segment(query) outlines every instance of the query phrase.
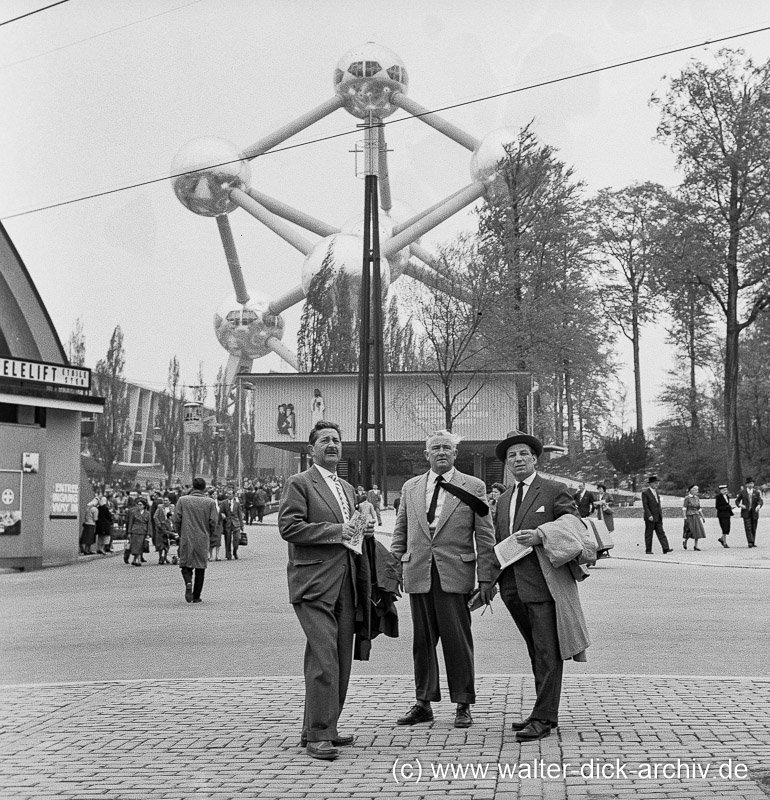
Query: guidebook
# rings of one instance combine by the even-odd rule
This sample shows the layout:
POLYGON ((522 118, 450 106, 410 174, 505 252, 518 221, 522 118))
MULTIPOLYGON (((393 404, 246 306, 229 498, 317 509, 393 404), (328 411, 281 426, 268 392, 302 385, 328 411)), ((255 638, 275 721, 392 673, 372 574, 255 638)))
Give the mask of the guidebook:
POLYGON ((502 569, 506 568, 517 561, 523 558, 533 551, 533 547, 520 544, 516 539, 515 535, 511 535, 494 546, 495 553, 502 569))
POLYGON ((354 524, 356 529, 351 540, 342 542, 344 546, 352 550, 358 554, 362 554, 364 536, 366 525, 366 519, 368 518, 359 511, 355 511, 349 521, 354 524))

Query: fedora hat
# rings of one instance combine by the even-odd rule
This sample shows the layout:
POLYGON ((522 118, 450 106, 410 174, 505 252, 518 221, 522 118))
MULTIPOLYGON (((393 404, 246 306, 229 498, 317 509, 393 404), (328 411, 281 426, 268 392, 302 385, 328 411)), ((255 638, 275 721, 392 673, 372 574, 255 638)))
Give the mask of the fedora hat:
POLYGON ((501 462, 505 462, 508 448, 512 445, 517 444, 526 444, 532 448, 538 458, 542 455, 543 449, 542 443, 535 437, 524 433, 520 431, 515 430, 508 433, 506 438, 497 445, 495 452, 497 457, 501 462))

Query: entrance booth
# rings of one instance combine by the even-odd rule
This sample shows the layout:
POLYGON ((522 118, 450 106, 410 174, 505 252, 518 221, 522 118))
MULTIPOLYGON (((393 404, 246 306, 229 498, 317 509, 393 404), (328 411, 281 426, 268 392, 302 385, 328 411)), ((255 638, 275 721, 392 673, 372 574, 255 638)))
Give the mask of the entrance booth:
POLYGON ((103 400, 90 396, 90 370, 43 362, 0 356, 0 566, 28 570, 74 562, 78 559, 81 518, 81 413, 100 413, 103 409, 103 400))
POLYGON ((81 474, 81 413, 102 413, 104 400, 91 396, 91 370, 71 366, 41 298, 21 258, 4 226, 0 222, 0 567, 28 570, 75 562, 79 553, 81 474))

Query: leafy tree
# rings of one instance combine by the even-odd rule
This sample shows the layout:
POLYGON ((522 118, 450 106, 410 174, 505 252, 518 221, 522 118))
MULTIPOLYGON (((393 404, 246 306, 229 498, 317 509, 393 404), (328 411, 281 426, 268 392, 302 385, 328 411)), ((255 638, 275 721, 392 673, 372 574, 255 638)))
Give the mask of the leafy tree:
POLYGON ((612 466, 619 472, 625 475, 633 475, 644 470, 649 461, 649 447, 643 431, 631 430, 618 436, 606 438, 604 451, 612 466))
POLYGON ((608 357, 612 334, 602 319, 591 275, 591 248, 582 184, 575 180, 573 171, 557 158, 556 149, 541 143, 528 125, 506 149, 506 158, 500 163, 501 177, 479 213, 479 256, 484 262, 491 298, 478 333, 490 343, 500 368, 527 370, 535 376, 541 391, 541 410, 536 419, 537 430, 544 438, 563 442, 565 426, 571 456, 580 448, 581 408, 588 413, 588 403, 579 402, 578 396, 598 400, 612 367, 608 357), (596 392, 588 392, 588 380, 596 380, 596 392))
POLYGON ((689 200, 702 210, 702 223, 712 231, 713 257, 696 271, 698 280, 712 296, 723 317, 725 326, 725 357, 723 377, 723 410, 729 485, 734 491, 742 481, 738 412, 740 336, 770 304, 770 272, 768 268, 770 195, 770 61, 758 66, 741 51, 720 50, 714 68, 694 60, 676 77, 671 79, 665 99, 653 97, 652 102, 660 107, 659 139, 671 146, 684 177, 683 190, 689 200))
POLYGON ((98 360, 93 374, 94 390, 96 395, 105 398, 104 413, 97 415, 94 433, 91 442, 94 457, 104 467, 106 484, 111 481, 114 466, 119 460, 130 438, 128 393, 124 375, 125 359, 122 330, 118 324, 111 336, 106 358, 98 360))

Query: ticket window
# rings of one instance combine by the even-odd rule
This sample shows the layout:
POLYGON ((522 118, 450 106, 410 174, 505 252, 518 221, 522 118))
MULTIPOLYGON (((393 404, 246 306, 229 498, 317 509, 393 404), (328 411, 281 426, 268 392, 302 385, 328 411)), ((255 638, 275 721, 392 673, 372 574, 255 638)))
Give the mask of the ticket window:
POLYGON ((2 403, 0 403, 0 423, 37 426, 40 427, 45 427, 46 423, 46 409, 32 406, 2 403))

